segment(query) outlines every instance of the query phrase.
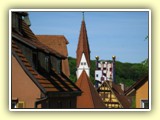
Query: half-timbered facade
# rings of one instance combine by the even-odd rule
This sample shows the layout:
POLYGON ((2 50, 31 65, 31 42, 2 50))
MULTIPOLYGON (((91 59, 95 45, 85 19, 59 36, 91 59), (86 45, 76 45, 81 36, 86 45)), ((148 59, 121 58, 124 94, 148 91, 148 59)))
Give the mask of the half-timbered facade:
POLYGON ((124 95, 124 91, 122 90, 121 85, 116 85, 114 82, 110 81, 104 81, 102 84, 97 90, 100 96, 105 104, 107 108, 130 108, 131 104, 131 102, 130 98, 124 95))

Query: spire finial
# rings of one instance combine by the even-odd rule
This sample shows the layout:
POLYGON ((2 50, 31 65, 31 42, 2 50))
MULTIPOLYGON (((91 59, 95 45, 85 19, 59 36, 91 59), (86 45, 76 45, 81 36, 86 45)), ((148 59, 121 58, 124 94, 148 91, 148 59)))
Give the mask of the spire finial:
POLYGON ((82 12, 82 19, 84 22, 84 12, 82 12))

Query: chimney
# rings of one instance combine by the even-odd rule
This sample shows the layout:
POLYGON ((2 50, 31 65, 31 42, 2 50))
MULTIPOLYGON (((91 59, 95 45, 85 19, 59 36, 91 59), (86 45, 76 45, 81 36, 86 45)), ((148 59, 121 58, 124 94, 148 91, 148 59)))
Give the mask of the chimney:
POLYGON ((28 26, 31 26, 31 23, 29 17, 28 12, 24 12, 24 18, 23 18, 25 22, 28 26))
POLYGON ((120 83, 121 88, 124 92, 125 88, 125 85, 122 83, 120 83))
POLYGON ((99 56, 94 57, 96 58, 96 70, 98 70, 99 57, 99 56))

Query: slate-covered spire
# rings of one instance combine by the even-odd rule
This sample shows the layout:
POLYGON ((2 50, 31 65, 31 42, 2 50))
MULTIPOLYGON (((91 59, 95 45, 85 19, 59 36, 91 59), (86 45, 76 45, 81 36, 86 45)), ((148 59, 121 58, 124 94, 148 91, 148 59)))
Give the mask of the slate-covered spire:
POLYGON ((76 66, 78 67, 80 63, 83 52, 84 54, 89 68, 90 66, 90 50, 88 40, 87 32, 84 18, 84 13, 83 11, 83 15, 82 18, 83 16, 82 20, 80 32, 78 45, 77 50, 77 57, 76 66))

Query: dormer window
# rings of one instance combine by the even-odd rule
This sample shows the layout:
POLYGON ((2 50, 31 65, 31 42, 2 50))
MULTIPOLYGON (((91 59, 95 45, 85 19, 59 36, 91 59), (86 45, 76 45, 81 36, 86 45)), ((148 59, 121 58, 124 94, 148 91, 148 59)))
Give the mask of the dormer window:
POLYGON ((61 59, 58 58, 54 56, 52 56, 50 57, 51 63, 51 68, 54 68, 59 74, 61 71, 61 59))
POLYGON ((31 25, 28 14, 27 12, 12 12, 12 29, 19 33, 23 32, 22 31, 22 20, 24 20, 24 21, 29 27, 31 25))
POLYGON ((45 70, 49 72, 49 56, 45 56, 45 70))
POLYGON ((22 18, 21 14, 20 14, 17 12, 12 12, 12 29, 13 29, 18 32, 21 32, 21 28, 22 24, 21 26, 22 22, 22 18))
POLYGON ((50 68, 49 70, 49 55, 46 54, 42 52, 39 52, 38 54, 38 58, 39 66, 38 67, 40 72, 49 72, 50 68))

